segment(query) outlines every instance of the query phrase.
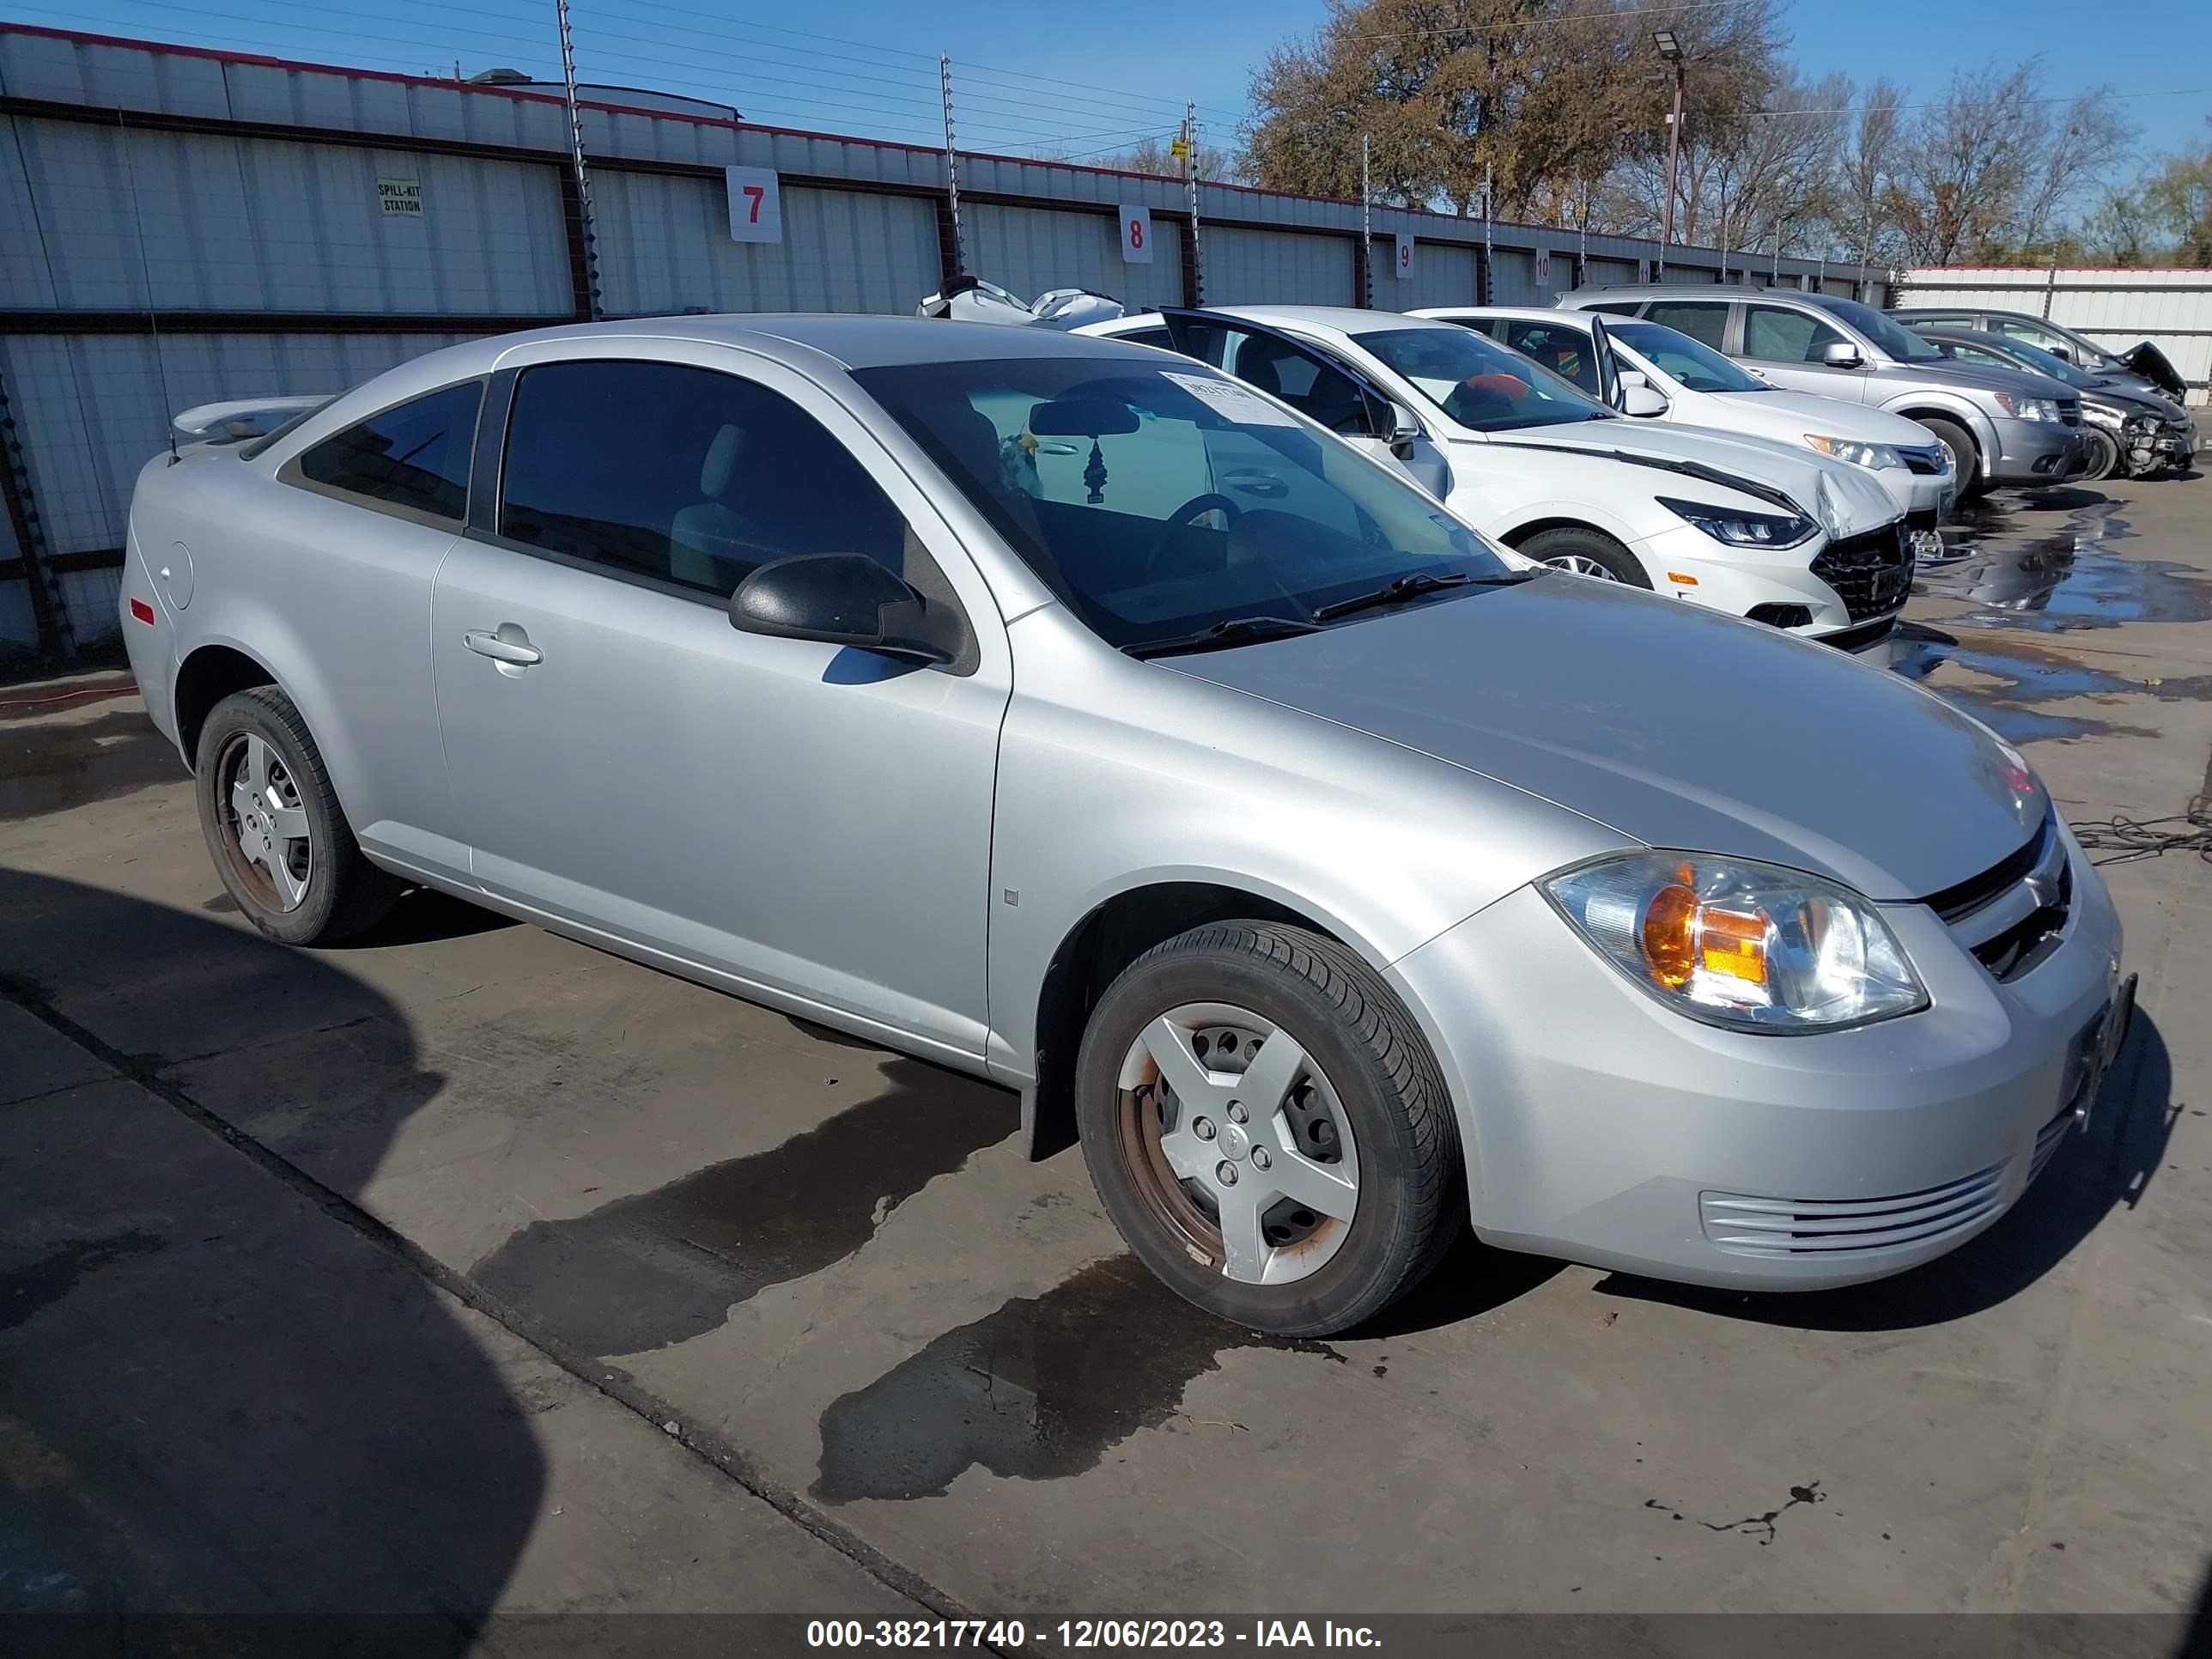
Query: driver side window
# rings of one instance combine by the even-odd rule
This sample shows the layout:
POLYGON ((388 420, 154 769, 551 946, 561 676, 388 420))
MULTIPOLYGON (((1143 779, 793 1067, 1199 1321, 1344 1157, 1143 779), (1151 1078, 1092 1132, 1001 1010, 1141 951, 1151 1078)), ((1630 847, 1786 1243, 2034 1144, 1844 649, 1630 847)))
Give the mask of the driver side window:
POLYGON ((1349 374, 1330 364, 1320 353, 1274 336, 1246 333, 1239 330, 1210 325, 1192 330, 1194 356, 1284 401, 1329 429, 1349 435, 1372 434, 1373 416, 1358 386, 1349 374))

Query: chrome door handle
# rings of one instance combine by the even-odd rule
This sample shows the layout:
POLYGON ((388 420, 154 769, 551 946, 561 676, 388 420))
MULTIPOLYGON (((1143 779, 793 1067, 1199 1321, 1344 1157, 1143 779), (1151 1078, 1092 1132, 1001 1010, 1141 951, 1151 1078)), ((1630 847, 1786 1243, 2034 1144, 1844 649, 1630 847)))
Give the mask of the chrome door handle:
POLYGON ((500 663, 518 666, 535 665, 542 660, 542 653, 526 641, 507 640, 494 631, 471 630, 464 633, 463 642, 467 649, 500 663))

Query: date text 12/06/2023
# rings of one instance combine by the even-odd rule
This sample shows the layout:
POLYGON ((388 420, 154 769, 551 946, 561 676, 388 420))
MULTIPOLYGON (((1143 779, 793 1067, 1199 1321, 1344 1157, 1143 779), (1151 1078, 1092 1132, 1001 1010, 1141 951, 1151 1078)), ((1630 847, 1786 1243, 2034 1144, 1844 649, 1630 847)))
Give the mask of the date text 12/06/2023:
POLYGON ((1021 1620, 815 1620, 806 1625, 806 1644, 811 1648, 967 1648, 1004 1650, 1026 1646, 1126 1650, 1224 1647, 1376 1649, 1382 1644, 1370 1626, 1328 1620, 1260 1619, 1235 1622, 1222 1620, 1076 1619, 1030 1628, 1021 1620))

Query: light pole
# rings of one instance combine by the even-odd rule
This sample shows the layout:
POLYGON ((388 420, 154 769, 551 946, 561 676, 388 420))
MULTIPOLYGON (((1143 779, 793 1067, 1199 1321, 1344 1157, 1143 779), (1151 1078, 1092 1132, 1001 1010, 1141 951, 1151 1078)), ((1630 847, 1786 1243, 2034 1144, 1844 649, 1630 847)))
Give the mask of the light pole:
POLYGON ((1685 55, 1674 30, 1662 28, 1654 31, 1653 39, 1659 53, 1671 66, 1673 80, 1672 112, 1669 118, 1669 140, 1662 234, 1658 265, 1660 277, 1664 277, 1667 249, 1671 244, 1674 231, 1685 70, 1685 55))

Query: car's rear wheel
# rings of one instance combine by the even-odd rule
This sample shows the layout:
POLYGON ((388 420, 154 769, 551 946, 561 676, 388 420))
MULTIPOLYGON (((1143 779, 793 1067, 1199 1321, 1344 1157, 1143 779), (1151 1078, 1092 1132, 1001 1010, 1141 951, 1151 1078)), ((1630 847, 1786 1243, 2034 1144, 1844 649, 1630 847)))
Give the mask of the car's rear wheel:
POLYGON ((1979 453, 1971 434, 1960 423, 1937 416, 1916 420, 1948 455, 1956 482, 1956 498, 1963 501, 1984 493, 1986 489, 1979 453))
POLYGON ((2077 478, 2078 482, 2096 482, 2108 478, 2120 467, 2121 455, 2118 443, 2105 431, 2086 427, 2081 433, 2084 465, 2077 478))
POLYGON ((1382 981, 1356 953, 1322 936, 1275 923, 1237 921, 1196 929, 1153 948, 1116 978, 1095 1008, 1078 1058, 1078 1111, 1085 1158, 1107 1212, 1135 1254, 1174 1290, 1203 1309, 1252 1328, 1304 1338, 1338 1334, 1366 1320, 1419 1282, 1455 1236, 1463 1215, 1458 1134, 1439 1073, 1420 1035, 1382 981))
POLYGON ((1518 544, 1517 551, 1551 568, 1598 580, 1612 580, 1650 591, 1653 585, 1648 574, 1628 550, 1601 532, 1575 526, 1561 526, 1544 531, 1518 544))
POLYGON ((265 935, 289 945, 333 942, 373 926, 388 912, 402 884, 363 856, 340 808, 319 752, 294 704, 276 687, 262 686, 234 694, 219 702, 203 724, 197 750, 195 793, 202 826, 221 880, 247 920, 265 935))

